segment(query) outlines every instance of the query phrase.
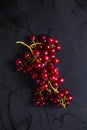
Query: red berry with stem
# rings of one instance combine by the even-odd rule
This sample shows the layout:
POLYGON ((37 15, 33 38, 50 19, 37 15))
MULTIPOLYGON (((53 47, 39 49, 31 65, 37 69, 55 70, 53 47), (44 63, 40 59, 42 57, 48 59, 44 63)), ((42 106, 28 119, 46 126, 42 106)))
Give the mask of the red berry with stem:
POLYGON ((31 41, 35 41, 36 40, 36 36, 33 34, 32 35, 31 34, 29 38, 31 41))

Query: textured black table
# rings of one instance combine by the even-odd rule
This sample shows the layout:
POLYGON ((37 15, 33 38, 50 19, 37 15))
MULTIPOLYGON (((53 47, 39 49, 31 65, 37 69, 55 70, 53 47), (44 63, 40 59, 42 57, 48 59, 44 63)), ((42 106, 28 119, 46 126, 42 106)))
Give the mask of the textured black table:
POLYGON ((1 0, 0 3, 0 130, 87 130, 87 0, 1 0), (49 29, 51 30, 50 35, 54 36, 58 38, 60 43, 63 47, 61 51, 58 55, 61 61, 59 67, 61 75, 65 77, 65 83, 61 87, 68 88, 70 92, 74 97, 73 101, 70 106, 65 109, 60 109, 53 105, 47 104, 45 108, 35 107, 32 101, 33 91, 33 83, 29 75, 27 74, 18 73, 15 68, 15 60, 18 55, 24 51, 23 47, 15 44, 16 41, 19 40, 27 41, 27 38, 32 32, 36 34, 47 33, 49 29))

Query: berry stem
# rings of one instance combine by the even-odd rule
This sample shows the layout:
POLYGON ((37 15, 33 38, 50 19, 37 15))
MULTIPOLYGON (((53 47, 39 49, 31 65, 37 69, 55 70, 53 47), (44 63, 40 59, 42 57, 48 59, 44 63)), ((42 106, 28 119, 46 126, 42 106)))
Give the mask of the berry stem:
POLYGON ((57 89, 55 89, 52 85, 50 80, 48 80, 48 83, 50 86, 54 91, 54 92, 58 93, 57 89))
POLYGON ((21 41, 18 41, 15 43, 20 44, 21 44, 25 46, 30 49, 30 50, 33 56, 33 52, 31 46, 30 46, 25 43, 21 41))
POLYGON ((62 105, 65 109, 66 106, 64 102, 65 102, 65 99, 63 98, 61 98, 62 105))

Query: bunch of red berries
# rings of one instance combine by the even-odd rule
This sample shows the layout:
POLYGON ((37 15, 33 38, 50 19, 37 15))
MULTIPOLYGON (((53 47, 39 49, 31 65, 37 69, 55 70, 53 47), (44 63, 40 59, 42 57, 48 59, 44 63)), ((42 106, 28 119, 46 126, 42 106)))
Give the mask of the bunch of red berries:
POLYGON ((23 58, 21 59, 19 58, 16 60, 17 70, 20 71, 26 72, 31 74, 31 77, 35 80, 36 86, 36 90, 34 94, 34 101, 36 105, 44 106, 46 101, 50 99, 50 101, 54 102, 58 107, 65 107, 71 103, 72 97, 69 93, 67 89, 59 88, 59 86, 58 85, 63 83, 64 82, 64 78, 59 76, 59 72, 57 64, 59 63, 59 59, 56 57, 55 52, 61 50, 61 46, 59 44, 57 39, 55 38, 49 37, 46 35, 41 35, 36 37, 35 35, 31 35, 29 38, 29 43, 27 44, 24 42, 18 41, 17 43, 21 44, 27 47, 28 49, 28 51, 24 53, 23 58))

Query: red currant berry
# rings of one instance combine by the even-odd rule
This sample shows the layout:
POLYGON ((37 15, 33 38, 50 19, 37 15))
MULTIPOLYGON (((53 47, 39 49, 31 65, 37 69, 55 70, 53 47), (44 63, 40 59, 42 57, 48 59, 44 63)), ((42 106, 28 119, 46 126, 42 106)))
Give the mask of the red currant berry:
POLYGON ((37 78, 37 74, 36 73, 32 73, 32 78, 35 79, 37 78))
POLYGON ((42 83, 41 88, 44 89, 48 88, 48 85, 46 83, 42 83))
POLYGON ((43 50, 42 53, 44 55, 48 55, 48 51, 47 50, 43 50))
POLYGON ((32 34, 32 36, 31 34, 29 38, 32 42, 33 41, 36 39, 36 36, 32 34))
POLYGON ((55 81, 55 76, 54 75, 50 75, 49 77, 50 81, 55 81))
POLYGON ((55 45, 58 44, 58 40, 56 39, 57 38, 53 39, 53 42, 55 45))
POLYGON ((61 46, 59 45, 58 44, 55 48, 56 51, 60 51, 61 50, 61 46))
POLYGON ((36 49, 33 50, 34 55, 38 57, 40 54, 40 52, 36 49))
POLYGON ((61 91, 60 93, 59 91, 58 96, 60 99, 64 97, 64 95, 61 91))
POLYGON ((32 67, 28 65, 26 68, 27 72, 30 72, 32 69, 32 67))
POLYGON ((24 55, 25 59, 28 59, 30 56, 29 52, 25 52, 24 55))
POLYGON ((64 78, 63 77, 59 77, 58 80, 59 85, 60 84, 64 83, 64 78))
POLYGON ((57 87, 58 85, 58 83, 56 81, 52 83, 53 85, 53 87, 57 87))
POLYGON ((22 64, 22 60, 21 59, 17 59, 16 61, 16 65, 21 65, 22 64))
POLYGON ((59 59, 55 57, 55 58, 52 59, 52 61, 54 64, 58 64, 59 63, 59 59))
POLYGON ((42 71, 44 72, 42 72, 42 77, 43 79, 47 79, 48 77, 48 76, 47 72, 42 71))
POLYGON ((43 61, 46 62, 48 62, 49 58, 49 56, 45 55, 43 57, 43 61))
POLYGON ((40 37, 41 42, 46 42, 46 40, 47 36, 44 34, 43 33, 40 37))
POLYGON ((69 95, 67 95, 67 98, 70 102, 73 98, 73 96, 69 95))
POLYGON ((52 54, 49 54, 49 57, 50 59, 55 58, 55 54, 54 53, 50 53, 52 54))
POLYGON ((55 49, 54 48, 50 48, 49 52, 52 53, 56 52, 55 51, 55 49))
POLYGON ((47 39, 47 43, 50 44, 54 43, 53 42, 53 38, 49 37, 47 39))
POLYGON ((66 95, 69 93, 67 89, 63 89, 62 92, 65 96, 66 95))
POLYGON ((17 71, 21 71, 22 69, 22 67, 21 66, 17 66, 17 71))
POLYGON ((44 49, 49 50, 50 48, 50 46, 49 45, 45 45, 44 48, 44 49))

